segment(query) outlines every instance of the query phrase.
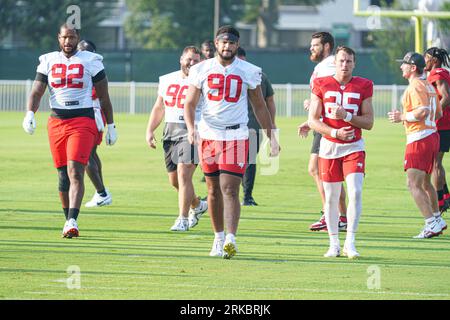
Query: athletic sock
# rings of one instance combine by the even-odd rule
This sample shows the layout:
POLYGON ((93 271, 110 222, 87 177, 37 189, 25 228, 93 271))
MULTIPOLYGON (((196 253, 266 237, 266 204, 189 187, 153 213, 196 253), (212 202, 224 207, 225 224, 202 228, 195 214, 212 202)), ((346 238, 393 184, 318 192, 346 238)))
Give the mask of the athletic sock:
POLYGON ((225 237, 224 231, 220 232, 215 232, 215 239, 224 239, 225 237))
POLYGON ((431 224, 435 221, 436 217, 435 216, 431 216, 433 217, 427 218, 425 220, 426 224, 431 224))
POLYGON ((330 243, 330 247, 340 247, 339 235, 337 234, 331 234, 329 235, 330 243))
POLYGON ((354 244, 355 240, 356 233, 352 232, 349 232, 348 230, 346 237, 345 243, 350 244, 354 244))
POLYGON ((63 208, 63 210, 66 221, 68 221, 69 208, 63 208))
POLYGON ((439 212, 434 212, 433 215, 435 218, 439 218, 441 215, 441 213, 439 212))
POLYGON ((235 242, 235 234, 229 233, 226 235, 226 239, 228 239, 233 242, 235 242))
POLYGON ((100 196, 105 197, 107 196, 106 189, 102 189, 104 190, 97 191, 97 192, 100 196))
POLYGON ((76 220, 77 220, 79 213, 80 209, 74 208, 69 208, 68 213, 68 220, 72 219, 72 218, 76 220))

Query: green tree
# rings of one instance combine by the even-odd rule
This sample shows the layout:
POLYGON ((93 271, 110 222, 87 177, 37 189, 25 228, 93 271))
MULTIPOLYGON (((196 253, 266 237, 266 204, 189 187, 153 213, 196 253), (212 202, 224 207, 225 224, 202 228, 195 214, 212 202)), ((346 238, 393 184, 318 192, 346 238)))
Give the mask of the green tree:
MULTIPOLYGON (((131 13, 126 22, 126 34, 139 45, 146 48, 179 48, 189 44, 200 44, 203 40, 213 38, 214 0, 166 0, 162 1, 154 0, 127 0, 127 6, 131 13)), ((278 20, 278 6, 285 3, 290 4, 316 5, 328 0, 220 0, 220 25, 227 24, 234 24, 238 21, 257 24, 263 46, 270 45, 274 27, 278 20)))
MULTIPOLYGON (((375 48, 377 49, 373 56, 374 63, 382 70, 387 73, 392 80, 393 83, 404 83, 399 67, 400 66, 396 59, 400 59, 409 51, 414 51, 415 36, 414 23, 409 19, 398 19, 382 18, 382 30, 371 31, 371 34, 375 48)), ((413 10, 414 6, 412 2, 406 4, 402 4, 398 1, 393 3, 393 8, 396 10, 413 10)))
MULTIPOLYGON (((145 48, 179 48, 191 44, 199 44, 204 40, 213 38, 214 1, 210 0, 166 0, 162 1, 154 0, 127 0, 127 6, 130 13, 125 24, 125 28, 127 36, 132 39, 139 45, 145 48)), ((233 24, 242 16, 244 9, 244 1, 240 0, 220 0, 220 24, 233 24)))
POLYGON ((18 1, 10 0, 1 0, 0 5, 0 17, 2 22, 0 26, 0 36, 4 36, 13 30, 21 36, 27 42, 28 46, 46 50, 54 49, 57 45, 56 38, 59 26, 67 21, 67 20, 74 12, 67 13, 67 8, 72 5, 77 5, 80 9, 80 14, 81 30, 82 34, 88 33, 96 27, 98 23, 108 16, 111 5, 106 3, 93 0, 62 0, 58 1, 50 0, 22 0, 18 1))

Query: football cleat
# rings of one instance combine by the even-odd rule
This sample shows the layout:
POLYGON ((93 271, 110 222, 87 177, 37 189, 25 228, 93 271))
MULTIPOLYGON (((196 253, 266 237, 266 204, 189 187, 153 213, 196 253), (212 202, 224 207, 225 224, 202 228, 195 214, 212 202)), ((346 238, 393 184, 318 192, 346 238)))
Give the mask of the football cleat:
POLYGON ((442 217, 443 216, 438 216, 440 217, 436 217, 437 222, 439 225, 441 229, 441 231, 443 231, 447 229, 447 225, 445 221, 442 217))
POLYGON ((200 200, 199 206, 195 208, 191 208, 189 211, 189 219, 188 217, 189 224, 189 228, 191 228, 195 227, 198 223, 202 215, 208 210, 208 206, 207 201, 200 200))
POLYGON ((325 216, 323 211, 321 211, 322 216, 321 216, 320 220, 310 225, 310 227, 309 227, 311 231, 320 231, 325 228, 327 228, 326 222, 325 220, 325 216))
POLYGON ((243 206, 258 206, 258 205, 253 198, 253 197, 249 196, 251 197, 244 197, 243 202, 240 204, 243 206))
POLYGON ((443 233, 442 232, 442 228, 444 225, 446 226, 445 220, 444 222, 442 218, 437 218, 431 223, 425 223, 425 225, 423 229, 418 235, 413 237, 413 238, 418 239, 425 239, 434 237, 438 236, 443 233), (443 222, 440 221, 442 220, 443 222))
POLYGON ((70 221, 66 221, 63 231, 63 235, 61 235, 65 238, 69 238, 78 237, 79 235, 79 231, 77 223, 75 219, 72 218, 68 220, 70 221))
POLYGON ((338 228, 339 226, 339 231, 343 231, 341 232, 347 231, 347 218, 344 216, 340 216, 339 219, 338 228))
POLYGON ((328 250, 324 255, 324 257, 339 257, 340 255, 340 247, 338 246, 330 246, 328 250))
POLYGON ((189 223, 187 218, 177 218, 175 221, 174 225, 172 226, 170 230, 173 231, 178 231, 182 232, 190 230, 189 229, 189 223))
POLYGON ((348 257, 350 259, 355 259, 359 257, 360 255, 356 250, 354 243, 344 243, 343 254, 343 255, 348 257))
POLYGON ((224 239, 219 238, 215 238, 213 244, 212 248, 209 254, 209 256, 214 256, 223 257, 224 255, 223 246, 224 248, 224 239))
POLYGON ((227 237, 224 244, 223 249, 223 258, 226 259, 230 259, 235 256, 237 252, 238 252, 237 247, 235 240, 228 237, 227 237))
POLYGON ((105 189, 106 195, 107 196, 103 197, 99 194, 96 192, 91 200, 84 205, 89 208, 95 207, 106 206, 112 204, 112 196, 108 189, 105 189))

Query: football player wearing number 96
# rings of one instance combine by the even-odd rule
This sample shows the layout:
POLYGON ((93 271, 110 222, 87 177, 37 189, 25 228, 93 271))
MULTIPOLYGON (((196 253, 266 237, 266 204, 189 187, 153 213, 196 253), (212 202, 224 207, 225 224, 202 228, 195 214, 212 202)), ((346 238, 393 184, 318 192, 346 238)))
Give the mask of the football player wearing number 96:
POLYGON ((57 169, 59 181, 59 195, 66 220, 63 230, 63 237, 71 238, 79 236, 77 220, 84 193, 84 172, 97 136, 97 128, 95 120, 91 94, 94 85, 107 123, 108 131, 106 137, 107 144, 112 145, 117 141, 117 135, 113 119, 113 111, 108 92, 108 83, 102 61, 102 56, 88 51, 77 51, 77 45, 80 39, 79 31, 64 23, 60 28, 57 37, 61 51, 48 53, 39 57, 40 63, 37 68, 37 74, 27 104, 27 111, 23 123, 24 130, 29 134, 33 134, 36 128, 35 114, 39 107, 41 99, 47 87, 49 88, 51 113, 48 122, 48 137, 54 165, 57 169))
POLYGON ((246 170, 249 141, 247 96, 249 98, 258 121, 271 139, 271 154, 276 157, 279 152, 279 146, 272 132, 275 128, 260 88, 262 70, 258 67, 236 57, 239 41, 239 33, 233 26, 223 26, 216 32, 215 43, 217 52, 215 57, 204 61, 192 67, 189 74, 189 87, 187 95, 184 114, 188 131, 188 138, 191 144, 195 144, 197 139, 197 130, 194 125, 195 113, 198 102, 202 98, 201 120, 198 124, 200 164, 205 175, 208 192, 208 206, 215 237, 210 255, 231 258, 236 254, 237 248, 235 238, 238 226, 240 215, 239 188, 246 170), (224 232, 224 223, 227 230, 226 238, 224 232))
POLYGON ((396 109, 388 113, 389 120, 394 123, 403 122, 407 138, 404 162, 404 169, 407 175, 408 186, 415 202, 425 220, 425 225, 423 229, 415 238, 423 239, 440 235, 448 227, 440 214, 437 194, 431 182, 431 176, 435 160, 439 152, 439 136, 437 132, 436 122, 442 115, 442 110, 434 87, 421 77, 426 65, 423 56, 417 53, 409 52, 403 58, 397 61, 401 63, 402 76, 408 80, 409 84, 403 96, 402 102, 403 106, 403 113, 396 109))
POLYGON ((353 76, 356 57, 355 52, 350 48, 341 46, 336 49, 335 59, 336 75, 315 79, 312 91, 308 122, 310 127, 323 135, 320 145, 319 156, 319 172, 323 183, 325 195, 325 217, 330 240, 329 250, 325 253, 324 257, 335 257, 340 256, 340 246, 338 234, 339 211, 338 206, 343 181, 346 181, 349 200, 347 210, 347 233, 342 254, 352 259, 360 256, 355 247, 355 238, 362 209, 362 190, 365 167, 365 148, 361 129, 372 130, 374 120, 372 102, 373 82, 364 78, 353 76), (322 116, 323 121, 319 121, 322 116))
MULTIPOLYGON (((187 231, 197 225, 200 218, 207 210, 207 202, 201 200, 196 196, 192 180, 193 175, 198 163, 198 156, 195 149, 187 140, 187 128, 184 119, 184 114, 183 112, 188 86, 187 80, 190 68, 201 61, 201 54, 199 49, 194 46, 187 46, 184 49, 180 58, 180 70, 159 77, 158 96, 153 106, 149 119, 146 134, 146 139, 148 146, 156 150, 156 144, 155 131, 164 118, 165 124, 163 134, 163 145, 166 167, 170 183, 178 192, 179 214, 174 224, 171 228, 171 231, 187 231)), ((195 119, 198 121, 200 116, 200 108, 195 119)))

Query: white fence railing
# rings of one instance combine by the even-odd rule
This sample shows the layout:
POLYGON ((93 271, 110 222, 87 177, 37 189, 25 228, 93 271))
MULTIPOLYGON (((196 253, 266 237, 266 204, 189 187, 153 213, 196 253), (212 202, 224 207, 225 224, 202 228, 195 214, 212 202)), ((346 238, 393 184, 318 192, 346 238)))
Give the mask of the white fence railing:
MULTIPOLYGON (((109 92, 113 107, 115 112, 135 114, 140 113, 149 113, 157 97, 157 83, 121 82, 109 82, 109 92)), ((306 116, 307 114, 303 107, 303 100, 310 98, 310 90, 309 85, 281 84, 274 84, 273 86, 275 93, 274 97, 277 109, 277 116, 288 117, 306 116)), ((26 102, 32 87, 32 80, 19 81, 7 80, 0 80, 0 111, 25 111, 26 102)), ((375 116, 385 116, 387 112, 395 108, 400 108, 400 97, 407 86, 387 85, 379 85, 374 87, 373 102, 375 116)), ((48 102, 48 92, 47 90, 41 102, 40 111, 46 111, 49 109, 48 102)))

